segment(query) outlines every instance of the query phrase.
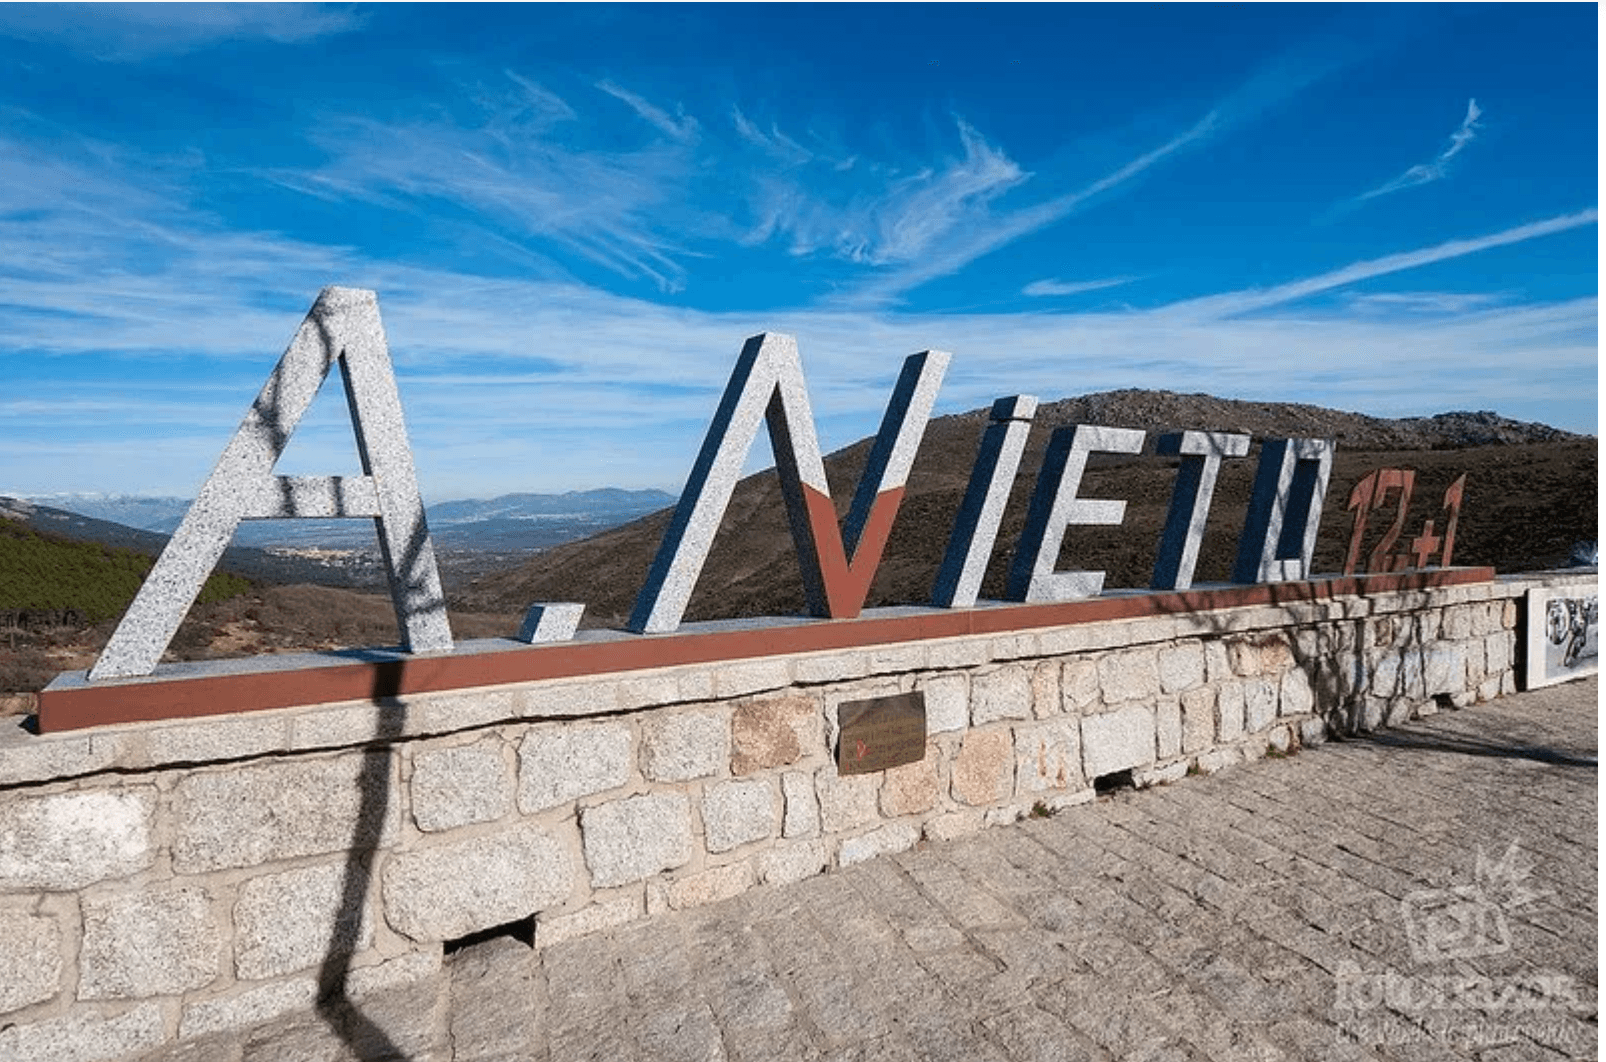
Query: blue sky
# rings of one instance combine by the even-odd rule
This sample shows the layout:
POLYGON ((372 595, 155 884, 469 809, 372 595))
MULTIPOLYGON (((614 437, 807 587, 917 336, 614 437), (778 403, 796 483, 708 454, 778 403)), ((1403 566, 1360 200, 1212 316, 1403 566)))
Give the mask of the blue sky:
MULTIPOLYGON (((827 448, 873 433, 903 356, 929 346, 955 354, 937 412, 958 412, 1019 391, 1047 398, 1132 386, 1308 402, 1392 417, 1476 408, 1592 433, 1597 431, 1597 13, 1592 5, 1301 6, 230 6, 0 5, 0 478, 0 494, 77 491, 188 495, 197 489, 321 286, 337 283, 378 290, 426 500, 605 486, 680 488, 743 338, 766 329, 796 334, 827 448)), ((354 459, 338 391, 326 390, 280 465, 283 472, 351 472, 354 459)))

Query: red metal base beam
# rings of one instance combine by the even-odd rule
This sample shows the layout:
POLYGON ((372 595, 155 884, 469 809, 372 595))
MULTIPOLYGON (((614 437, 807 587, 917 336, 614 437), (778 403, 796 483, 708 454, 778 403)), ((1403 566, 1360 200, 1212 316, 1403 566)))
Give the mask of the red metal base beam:
POLYGON ((1493 581, 1494 569, 1481 567, 1326 578, 1307 581, 1171 592, 1116 594, 1069 602, 1009 605, 758 627, 623 637, 604 641, 559 643, 437 656, 409 656, 374 662, 334 662, 290 669, 164 676, 160 667, 154 676, 88 685, 77 672, 63 677, 39 695, 39 732, 51 733, 98 725, 195 717, 356 700, 379 700, 410 695, 669 666, 739 660, 980 634, 994 634, 1084 623, 1262 605, 1274 605, 1493 581))

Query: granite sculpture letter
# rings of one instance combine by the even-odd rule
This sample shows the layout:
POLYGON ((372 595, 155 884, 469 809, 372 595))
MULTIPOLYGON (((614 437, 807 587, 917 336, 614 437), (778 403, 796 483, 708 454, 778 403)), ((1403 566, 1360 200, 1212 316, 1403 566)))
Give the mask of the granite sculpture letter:
POLYGON ((936 579, 932 604, 947 608, 971 607, 977 602, 979 592, 1038 405, 1036 396, 1019 395, 998 399, 991 408, 990 419, 936 579))
POLYGON ((1187 590, 1191 585, 1222 457, 1243 457, 1249 452, 1250 436, 1241 434, 1192 431, 1163 434, 1157 444, 1157 454, 1181 456, 1181 460, 1166 523, 1163 530, 1151 585, 1155 590, 1187 590))
POLYGON ((1093 525, 1119 525, 1125 516, 1125 501, 1086 499, 1075 497, 1091 451, 1133 454, 1141 452, 1145 436, 1144 430, 1099 426, 1077 425, 1056 430, 1050 439, 1008 580, 1008 598, 1018 601, 1062 601, 1096 596, 1102 591, 1105 571, 1054 571, 1067 527, 1072 524, 1093 525))
POLYGON ((411 651, 448 650, 453 646, 440 581, 402 417, 402 409, 374 291, 330 286, 323 289, 90 672, 90 681, 150 674, 243 519, 373 517, 404 647, 411 651), (363 473, 359 476, 290 477, 273 475, 273 468, 330 369, 339 363, 363 473))
POLYGON ((888 536, 950 355, 928 350, 906 359, 843 526, 838 527, 795 341, 791 336, 766 333, 748 339, 742 350, 629 621, 628 629, 640 633, 664 633, 677 629, 762 420, 767 425, 799 561, 809 613, 818 617, 849 618, 859 615, 888 536))
POLYGON ((1335 449, 1334 440, 1308 439, 1272 439, 1264 440, 1232 579, 1247 584, 1308 579, 1335 449))

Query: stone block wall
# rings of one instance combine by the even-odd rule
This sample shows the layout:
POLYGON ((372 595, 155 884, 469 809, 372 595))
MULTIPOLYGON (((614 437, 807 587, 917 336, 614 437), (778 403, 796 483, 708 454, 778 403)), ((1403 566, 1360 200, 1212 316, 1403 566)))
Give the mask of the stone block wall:
POLYGON ((1539 580, 1508 579, 1486 584, 983 635, 424 696, 401 703, 321 705, 228 718, 126 726, 0 741, 0 1060, 114 1059, 221 1044, 249 1059, 250 1029, 335 993, 356 1001, 439 979, 444 944, 493 927, 521 922, 540 946, 727 897, 1094 798, 1097 780, 1126 773, 1141 787, 1320 742, 1331 731, 1366 730, 1515 691, 1520 596, 1539 580), (836 711, 841 702, 916 690, 924 693, 929 735, 923 760, 875 774, 840 776, 834 765, 836 711))

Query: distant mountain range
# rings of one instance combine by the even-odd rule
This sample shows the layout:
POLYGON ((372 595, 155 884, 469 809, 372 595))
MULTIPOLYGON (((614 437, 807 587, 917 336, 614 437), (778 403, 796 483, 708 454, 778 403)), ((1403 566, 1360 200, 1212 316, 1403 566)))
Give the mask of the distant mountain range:
MULTIPOLYGON (((501 551, 544 548, 595 533, 673 504, 676 497, 662 491, 605 488, 556 494, 516 493, 493 498, 450 501, 426 507, 426 517, 438 545, 457 549, 501 551)), ((186 498, 84 493, 29 495, 24 500, 40 506, 163 536, 171 535, 186 514, 192 501, 186 498)), ((244 521, 233 542, 240 547, 359 549, 375 547, 373 525, 363 520, 296 520, 292 521, 244 521)))

